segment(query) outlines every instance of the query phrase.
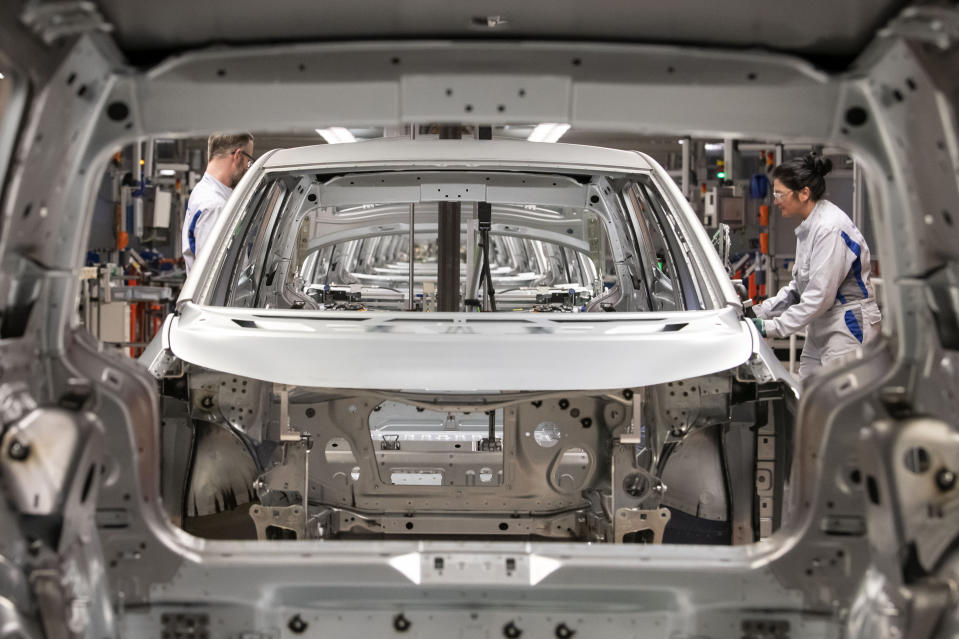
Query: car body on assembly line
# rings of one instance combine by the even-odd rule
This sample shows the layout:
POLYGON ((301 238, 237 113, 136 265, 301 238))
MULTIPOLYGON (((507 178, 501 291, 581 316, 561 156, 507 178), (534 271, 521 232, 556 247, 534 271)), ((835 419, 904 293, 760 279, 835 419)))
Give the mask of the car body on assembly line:
POLYGON ((30 637, 192 636, 270 638, 327 634, 492 637, 944 637, 956 634, 959 438, 956 431, 959 334, 959 200, 957 124, 959 16, 955 8, 877 0, 772 8, 758 0, 708 9, 686 0, 639 8, 614 0, 521 4, 509 15, 496 4, 349 2, 270 4, 238 0, 220 14, 213 3, 30 2, 0 6, 0 206, 0 635, 30 637), (150 138, 203 138, 212 131, 300 131, 335 125, 471 127, 551 122, 582 130, 830 145, 848 150, 865 173, 883 279, 882 342, 796 390, 758 337, 710 241, 668 175, 643 153, 493 140, 396 140, 279 150, 260 157, 234 191, 158 339, 140 363, 106 350, 78 324, 79 276, 104 167, 119 149, 150 138))
POLYGON ((547 143, 462 140, 388 141, 279 150, 267 153, 237 188, 163 330, 141 359, 164 384, 163 421, 174 437, 195 441, 191 463, 162 468, 179 491, 162 499, 188 530, 228 518, 222 510, 248 509, 259 538, 430 537, 730 543, 737 518, 736 544, 755 541, 778 525, 797 393, 789 376, 747 320, 724 266, 674 183, 657 163, 642 153, 547 143), (247 454, 225 456, 218 449, 230 435, 246 443, 247 454), (781 445, 757 469, 757 443, 773 441, 779 433, 781 445), (747 480, 756 472, 770 473, 766 490, 747 480), (442 290, 452 290, 447 312, 437 312, 442 290), (451 269, 442 254, 455 255, 451 269))

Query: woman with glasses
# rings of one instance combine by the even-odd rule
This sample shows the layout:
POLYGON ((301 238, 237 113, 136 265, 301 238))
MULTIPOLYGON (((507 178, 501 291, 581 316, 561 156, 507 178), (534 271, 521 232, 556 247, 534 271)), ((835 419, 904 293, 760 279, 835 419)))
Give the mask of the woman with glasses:
POLYGON ((806 156, 788 161, 773 170, 773 196, 784 217, 802 219, 795 232, 797 237, 796 257, 791 281, 776 294, 755 308, 756 326, 763 336, 784 337, 806 330, 805 344, 801 355, 799 374, 802 382, 822 368, 836 363, 849 353, 878 339, 881 319, 871 278, 870 251, 861 233, 846 213, 824 197, 826 176, 833 168, 830 160, 811 153, 806 156))

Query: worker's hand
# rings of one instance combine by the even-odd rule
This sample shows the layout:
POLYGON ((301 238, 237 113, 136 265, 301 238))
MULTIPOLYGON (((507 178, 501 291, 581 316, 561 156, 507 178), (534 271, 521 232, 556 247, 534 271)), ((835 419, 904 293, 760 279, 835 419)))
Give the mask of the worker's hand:
POLYGON ((752 320, 760 334, 764 337, 766 337, 766 332, 764 326, 764 320, 757 318, 752 318, 752 320))

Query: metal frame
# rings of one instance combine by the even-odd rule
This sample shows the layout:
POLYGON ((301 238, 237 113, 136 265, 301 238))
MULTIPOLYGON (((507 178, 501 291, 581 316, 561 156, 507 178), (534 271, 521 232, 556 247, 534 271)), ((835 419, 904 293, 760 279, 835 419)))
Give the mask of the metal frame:
MULTIPOLYGON (((793 58, 770 54, 586 43, 382 42, 212 50, 186 54, 144 73, 128 67, 103 33, 82 35, 56 54, 35 49, 16 20, 0 20, 3 55, 29 78, 28 111, 2 197, 2 391, 19 382, 44 405, 66 396, 71 378, 89 379, 98 403, 96 418, 107 428, 105 475, 97 509, 118 511, 122 525, 86 532, 82 556, 59 555, 56 546, 27 555, 22 520, 5 514, 0 523, 20 522, 0 538, 0 554, 20 570, 72 574, 74 586, 32 590, 48 604, 43 624, 55 630, 62 610, 88 610, 87 636, 138 635, 176 622, 161 615, 203 610, 216 633, 265 632, 265 628, 381 633, 413 627, 424 636, 447 636, 454 628, 500 629, 507 637, 574 629, 586 634, 760 636, 760 623, 789 628, 790 636, 837 636, 844 625, 852 636, 925 636, 937 619, 943 633, 956 626, 948 553, 937 562, 909 501, 955 507, 957 490, 912 486, 899 470, 901 445, 921 440, 950 471, 957 445, 953 425, 924 430, 917 440, 911 415, 928 415, 948 423, 957 414, 957 254, 959 250, 956 111, 959 18, 953 8, 910 8, 881 33, 848 74, 828 76, 793 58), (358 123, 389 125, 426 121, 459 122, 467 115, 478 122, 557 121, 588 128, 827 143, 852 150, 868 176, 885 282, 884 346, 823 376, 805 390, 798 418, 789 503, 795 524, 752 546, 709 549, 466 542, 212 543, 190 537, 169 524, 158 501, 158 399, 152 380, 132 363, 107 355, 70 329, 96 182, 110 152, 149 135, 183 136, 215 130, 358 123), (104 584, 68 568, 108 566, 110 596, 122 615, 94 614, 88 602, 105 603, 104 584), (916 543, 925 570, 910 569, 907 549, 916 543), (854 531, 865 518, 870 544, 854 531), (882 608, 884 614, 867 618, 857 612, 882 608), (298 64, 317 70, 305 78, 298 64)), ((7 126, 0 148, 10 148, 7 126)))

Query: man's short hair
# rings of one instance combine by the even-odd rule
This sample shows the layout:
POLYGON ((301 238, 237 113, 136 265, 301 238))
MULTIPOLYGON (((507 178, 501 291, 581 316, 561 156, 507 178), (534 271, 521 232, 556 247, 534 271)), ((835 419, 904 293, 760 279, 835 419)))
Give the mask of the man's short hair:
POLYGON ((232 154, 236 149, 243 148, 253 141, 253 135, 249 133, 228 134, 214 133, 208 138, 208 160, 212 160, 215 157, 232 154))

